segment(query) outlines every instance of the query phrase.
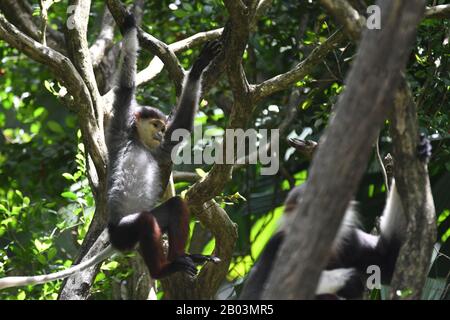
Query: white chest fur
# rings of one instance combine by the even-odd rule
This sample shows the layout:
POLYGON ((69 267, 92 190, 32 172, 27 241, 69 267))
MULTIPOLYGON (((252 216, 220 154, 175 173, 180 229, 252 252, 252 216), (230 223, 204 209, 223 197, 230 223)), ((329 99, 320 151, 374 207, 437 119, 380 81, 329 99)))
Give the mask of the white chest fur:
POLYGON ((109 200, 110 210, 118 212, 120 216, 124 216, 143 211, 152 209, 158 200, 158 197, 161 191, 161 185, 158 165, 150 152, 142 148, 134 147, 133 150, 129 150, 123 154, 122 160, 114 169, 113 184, 109 194, 109 200))

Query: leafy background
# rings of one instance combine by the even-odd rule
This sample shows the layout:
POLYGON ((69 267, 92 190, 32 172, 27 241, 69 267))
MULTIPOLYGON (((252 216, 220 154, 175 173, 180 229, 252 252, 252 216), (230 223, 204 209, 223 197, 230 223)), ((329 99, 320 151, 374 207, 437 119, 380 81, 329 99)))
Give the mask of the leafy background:
MULTIPOLYGON (((60 270, 70 266, 88 228, 95 205, 87 180, 83 146, 75 117, 53 93, 60 88, 47 70, 0 40, 0 276, 43 274, 60 270)), ((330 55, 291 90, 276 94, 252 111, 255 128, 278 128, 288 117, 290 95, 296 91, 301 93, 301 101, 296 105, 297 115, 291 120, 280 145, 281 173, 273 176, 260 176, 260 165, 250 165, 235 171, 232 180, 218 199, 238 226, 239 237, 227 278, 218 293, 219 298, 233 298, 240 291, 243 280, 274 230, 282 213, 282 202, 291 186, 305 182, 308 163, 294 154, 285 141, 285 137, 302 135, 313 140, 318 140, 329 119, 333 105, 343 88, 343 80, 354 58, 355 47, 349 44, 330 55)), ((437 214, 439 241, 424 296, 425 300, 450 298, 448 290, 450 266, 450 121, 450 56, 449 51, 450 22, 445 20, 424 20, 420 26, 415 47, 408 64, 407 77, 418 104, 421 130, 432 137, 434 154, 429 168, 437 214)), ((252 35, 244 57, 245 68, 251 82, 257 82, 288 70, 337 29, 334 23, 314 1, 274 1, 271 9, 258 23, 258 32, 252 35)), ((192 3, 162 0, 146 3, 143 28, 166 43, 171 43, 199 32, 223 26, 227 19, 221 0, 203 0, 192 3)), ((366 230, 371 230, 383 207, 385 192, 378 164, 373 156, 356 197, 360 202, 361 219, 366 230)), ((205 136, 220 135, 228 120, 230 92, 225 81, 221 81, 205 98, 196 119, 196 124, 202 124, 205 136)), ((114 286, 134 271, 121 262, 128 258, 121 256, 105 262, 96 278, 91 299, 105 299, 114 297, 114 286)), ((138 101, 157 106, 168 113, 175 103, 175 91, 164 71, 156 80, 138 91, 138 101)), ((41 285, 0 290, 0 299, 56 299, 61 282, 54 282, 41 285)), ((195 235, 191 245, 210 253, 214 240, 193 221, 191 227, 195 235)), ((48 14, 51 27, 56 28, 64 24, 66 4, 55 1, 48 14)), ((104 5, 96 0, 93 4, 89 28, 89 40, 95 40, 104 5)), ((198 51, 196 47, 181 54, 181 63, 187 68, 198 51)), ((389 133, 386 126, 380 137, 383 155, 390 151, 389 133)), ((184 166, 175 169, 201 172, 209 166, 184 166)), ((140 58, 141 67, 153 58, 144 52, 140 58)), ((195 148, 203 149, 208 143, 201 139, 196 142, 195 148)), ((187 189, 188 183, 177 183, 177 193, 187 189)), ((430 5, 444 4, 449 1, 429 1, 430 5)), ((30 1, 39 14, 38 1, 30 1)))

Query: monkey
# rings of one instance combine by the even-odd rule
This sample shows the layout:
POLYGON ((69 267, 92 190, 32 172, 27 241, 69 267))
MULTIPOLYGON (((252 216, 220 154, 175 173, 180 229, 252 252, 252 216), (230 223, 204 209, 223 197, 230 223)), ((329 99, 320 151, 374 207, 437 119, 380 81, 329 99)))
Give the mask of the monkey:
POLYGON ((196 264, 207 262, 220 263, 219 257, 184 253, 189 231, 189 211, 185 202, 179 197, 173 197, 160 205, 156 206, 168 183, 172 168, 171 152, 179 142, 171 139, 175 130, 182 129, 192 132, 194 119, 201 92, 202 75, 214 58, 222 52, 222 46, 219 40, 207 42, 185 78, 182 91, 174 116, 169 118, 157 108, 139 105, 135 100, 138 45, 136 20, 132 14, 127 14, 120 29, 123 36, 121 63, 114 92, 113 113, 106 135, 108 153, 107 194, 107 207, 109 219, 107 227, 110 244, 98 254, 84 262, 62 271, 46 275, 32 276, 7 277, 0 279, 0 289, 31 284, 38 284, 65 278, 103 261, 117 251, 121 252, 135 249, 137 245, 152 278, 161 279, 181 270, 194 277, 197 273, 196 264), (166 258, 161 241, 162 232, 167 232, 169 241, 168 253, 166 258))
MULTIPOLYGON (((391 187, 380 222, 380 236, 373 235, 365 232, 359 227, 358 216, 355 200, 350 202, 332 245, 328 262, 320 277, 316 290, 316 299, 320 300, 331 299, 361 299, 364 291, 364 285, 366 278, 367 266, 376 265, 381 269, 381 284, 389 284, 392 278, 397 258, 404 239, 404 233, 406 229, 406 218, 394 179, 392 179, 391 187)), ((269 241, 251 271, 244 285, 239 297, 240 300, 253 299, 260 299, 264 290, 278 252, 284 240, 288 228, 297 211, 297 204, 307 186, 307 182, 292 189, 285 200, 283 220, 278 230, 269 241)), ((426 163, 431 155, 431 142, 422 134, 417 149, 419 159, 426 163)), ((291 146, 296 141, 290 141, 291 146)))
POLYGON ((124 53, 113 104, 113 117, 110 124, 107 142, 109 163, 108 180, 108 209, 109 217, 108 230, 112 247, 122 251, 132 250, 138 243, 141 254, 153 278, 160 279, 178 271, 184 271, 193 276, 197 270, 194 263, 216 260, 207 256, 186 254, 184 248, 187 241, 189 226, 187 206, 181 198, 175 196, 154 210, 150 210, 162 195, 168 183, 172 167, 171 152, 179 141, 172 141, 172 134, 178 129, 184 129, 191 132, 201 90, 202 73, 221 51, 220 41, 213 41, 206 44, 185 79, 179 103, 172 118, 168 120, 165 114, 153 107, 138 105, 134 98, 136 71, 136 61, 138 48, 137 31, 133 15, 128 15, 125 19, 122 30, 124 40, 123 47, 124 53), (168 256, 164 254, 160 239, 162 232, 167 232, 169 240, 168 256))

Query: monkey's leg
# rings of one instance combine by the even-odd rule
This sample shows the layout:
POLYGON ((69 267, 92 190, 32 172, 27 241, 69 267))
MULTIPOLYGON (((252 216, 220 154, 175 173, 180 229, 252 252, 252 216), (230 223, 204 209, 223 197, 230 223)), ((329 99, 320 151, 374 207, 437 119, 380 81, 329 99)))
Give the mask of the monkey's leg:
POLYGON ((189 211, 185 202, 179 197, 173 197, 150 212, 157 220, 159 225, 163 231, 167 231, 169 239, 169 247, 168 258, 170 262, 180 256, 186 256, 192 259, 193 263, 202 263, 209 261, 216 263, 220 262, 220 259, 214 256, 210 256, 199 254, 185 254, 185 246, 188 238, 189 230, 189 211))
POLYGON ((173 197, 168 200, 156 208, 151 210, 150 215, 155 217, 159 226, 163 232, 167 232, 169 239, 168 261, 173 261, 176 257, 185 255, 185 246, 188 239, 189 229, 189 212, 186 204, 180 197, 173 197))
MULTIPOLYGON (((139 241, 141 249, 141 253, 152 277, 157 279, 165 277, 175 272, 184 271, 190 275, 195 276, 197 272, 196 268, 192 260, 188 257, 184 256, 184 253, 173 257, 168 260, 165 256, 161 242, 161 230, 155 217, 149 213, 142 213, 138 221, 140 225, 139 236, 139 241)), ((176 240, 175 246, 181 246, 182 241, 187 238, 187 233, 185 238, 180 239, 182 240, 176 240)), ((172 245, 169 238, 169 252, 172 245)))
POLYGON ((126 251, 133 250, 139 240, 138 224, 136 222, 139 214, 133 214, 123 218, 117 223, 109 223, 108 229, 111 245, 115 248, 120 251, 126 251))
POLYGON ((109 224, 110 241, 113 247, 121 251, 132 250, 139 241, 140 252, 148 268, 152 278, 159 279, 167 276, 175 272, 184 271, 192 276, 196 275, 197 271, 193 262, 189 257, 184 256, 178 257, 172 261, 168 261, 164 253, 161 242, 161 232, 156 218, 151 214, 147 212, 129 215, 123 218, 116 224, 109 224))

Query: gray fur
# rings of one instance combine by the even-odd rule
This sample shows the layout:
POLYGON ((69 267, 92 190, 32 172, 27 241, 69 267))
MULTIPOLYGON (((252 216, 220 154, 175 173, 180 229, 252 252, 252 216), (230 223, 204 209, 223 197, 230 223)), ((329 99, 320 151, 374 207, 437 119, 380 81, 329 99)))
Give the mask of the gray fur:
POLYGON ((175 113, 174 119, 169 124, 166 133, 160 146, 150 149, 141 142, 136 131, 134 114, 143 108, 152 109, 159 114, 164 115, 152 107, 141 107, 134 99, 136 79, 136 62, 139 48, 136 27, 124 32, 124 37, 122 49, 122 61, 115 90, 115 98, 113 106, 114 112, 108 132, 107 143, 109 158, 108 183, 108 207, 110 223, 117 223, 125 216, 144 211, 148 211, 155 207, 163 192, 168 182, 172 165, 170 153, 176 143, 169 142, 172 132, 179 127, 189 129, 192 125, 201 90, 200 85, 201 78, 186 76, 178 108, 175 113))
MULTIPOLYGON (((369 234, 360 229, 358 214, 355 201, 350 202, 333 243, 329 261, 326 270, 322 271, 315 295, 325 295, 329 294, 353 298, 362 294, 363 288, 362 279, 366 278, 367 267, 371 265, 378 265, 382 270, 382 283, 389 283, 403 238, 406 226, 406 221, 401 201, 394 181, 381 220, 381 235, 377 236, 369 234)), ((285 211, 278 231, 269 242, 251 273, 245 285, 241 299, 260 299, 264 286, 272 268, 273 261, 286 233, 287 232, 298 209, 298 204, 307 184, 293 188, 285 200, 285 211)))
POLYGON ((335 294, 344 287, 349 279, 355 274, 356 270, 353 268, 338 268, 340 269, 326 270, 322 271, 316 291, 315 295, 330 294, 335 294))
POLYGON ((121 74, 118 80, 119 86, 130 88, 135 88, 136 68, 136 63, 138 54, 139 46, 137 36, 137 32, 136 27, 126 32, 122 45, 123 46, 122 55, 121 60, 122 58, 121 74))
POLYGON ((399 240, 403 240, 406 229, 406 220, 405 213, 403 207, 396 185, 395 180, 393 180, 391 186, 391 190, 389 193, 388 199, 380 222, 381 236, 387 240, 391 240, 395 239, 399 240))

